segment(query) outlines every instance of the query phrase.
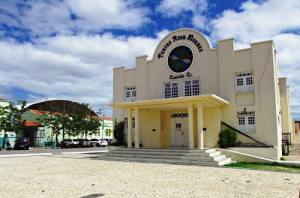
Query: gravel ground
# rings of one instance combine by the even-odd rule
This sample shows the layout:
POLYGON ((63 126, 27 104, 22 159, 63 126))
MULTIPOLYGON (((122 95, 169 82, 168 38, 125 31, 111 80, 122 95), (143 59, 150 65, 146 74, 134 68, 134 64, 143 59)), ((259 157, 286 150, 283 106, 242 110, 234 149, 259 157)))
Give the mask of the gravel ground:
POLYGON ((94 156, 92 155, 67 154, 69 155, 39 156, 34 157, 4 158, 0 159, 0 197, 74 197, 123 197, 221 197, 273 197, 298 197, 300 186, 300 174, 294 174, 277 172, 224 168, 160 164, 117 162, 102 161, 83 157, 94 156))

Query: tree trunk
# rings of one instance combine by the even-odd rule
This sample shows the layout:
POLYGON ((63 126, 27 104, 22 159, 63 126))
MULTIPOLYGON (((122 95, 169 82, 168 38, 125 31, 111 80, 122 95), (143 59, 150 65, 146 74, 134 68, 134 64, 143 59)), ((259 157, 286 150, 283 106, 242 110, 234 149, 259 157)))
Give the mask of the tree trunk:
POLYGON ((4 134, 2 142, 2 147, 4 150, 5 146, 5 136, 6 132, 4 132, 4 134))
POLYGON ((58 148, 58 134, 56 132, 55 142, 56 140, 56 148, 58 148))

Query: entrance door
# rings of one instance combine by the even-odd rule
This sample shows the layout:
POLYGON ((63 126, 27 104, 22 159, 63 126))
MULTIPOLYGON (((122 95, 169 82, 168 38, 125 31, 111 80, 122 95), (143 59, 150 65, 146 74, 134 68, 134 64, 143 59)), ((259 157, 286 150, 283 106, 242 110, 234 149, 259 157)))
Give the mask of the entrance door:
POLYGON ((188 145, 188 134, 187 136, 188 131, 187 122, 187 118, 183 117, 178 117, 180 118, 172 118, 172 147, 187 147, 188 145))

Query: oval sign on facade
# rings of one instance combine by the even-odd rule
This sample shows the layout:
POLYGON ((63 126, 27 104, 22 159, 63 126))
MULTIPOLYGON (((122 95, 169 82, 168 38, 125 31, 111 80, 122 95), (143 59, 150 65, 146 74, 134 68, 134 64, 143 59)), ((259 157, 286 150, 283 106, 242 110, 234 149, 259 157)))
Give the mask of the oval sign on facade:
POLYGON ((185 46, 179 46, 175 48, 174 48, 169 55, 168 59, 168 63, 169 67, 173 72, 177 73, 181 73, 187 70, 188 70, 192 63, 193 59, 193 54, 190 48, 189 48, 185 46))

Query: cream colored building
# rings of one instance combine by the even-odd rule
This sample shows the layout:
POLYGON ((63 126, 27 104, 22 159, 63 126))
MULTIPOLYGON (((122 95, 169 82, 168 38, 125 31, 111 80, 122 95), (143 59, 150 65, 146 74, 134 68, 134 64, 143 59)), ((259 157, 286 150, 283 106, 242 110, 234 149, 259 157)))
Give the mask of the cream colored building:
MULTIPOLYGON (((229 39, 218 41, 217 48, 212 48, 210 43, 204 35, 192 29, 180 29, 169 34, 160 42, 155 51, 153 57, 149 59, 146 55, 137 57, 135 68, 118 67, 113 69, 113 118, 117 121, 126 120, 126 139, 129 148, 134 141, 136 149, 141 145, 146 148, 159 148, 186 147, 192 149, 200 149, 214 147, 218 147, 218 136, 222 125, 229 125, 246 135, 238 134, 238 141, 245 143, 260 142, 270 146, 267 150, 257 150, 249 148, 242 148, 258 155, 279 160, 281 153, 282 132, 290 131, 289 125, 290 117, 285 117, 290 114, 288 99, 281 100, 277 71, 276 50, 272 41, 267 41, 255 43, 251 43, 250 48, 235 50, 233 39, 229 39), (285 105, 287 115, 282 113, 281 105, 282 101, 285 105)), ((285 86, 281 89, 286 91, 285 97, 289 96, 285 86)))

